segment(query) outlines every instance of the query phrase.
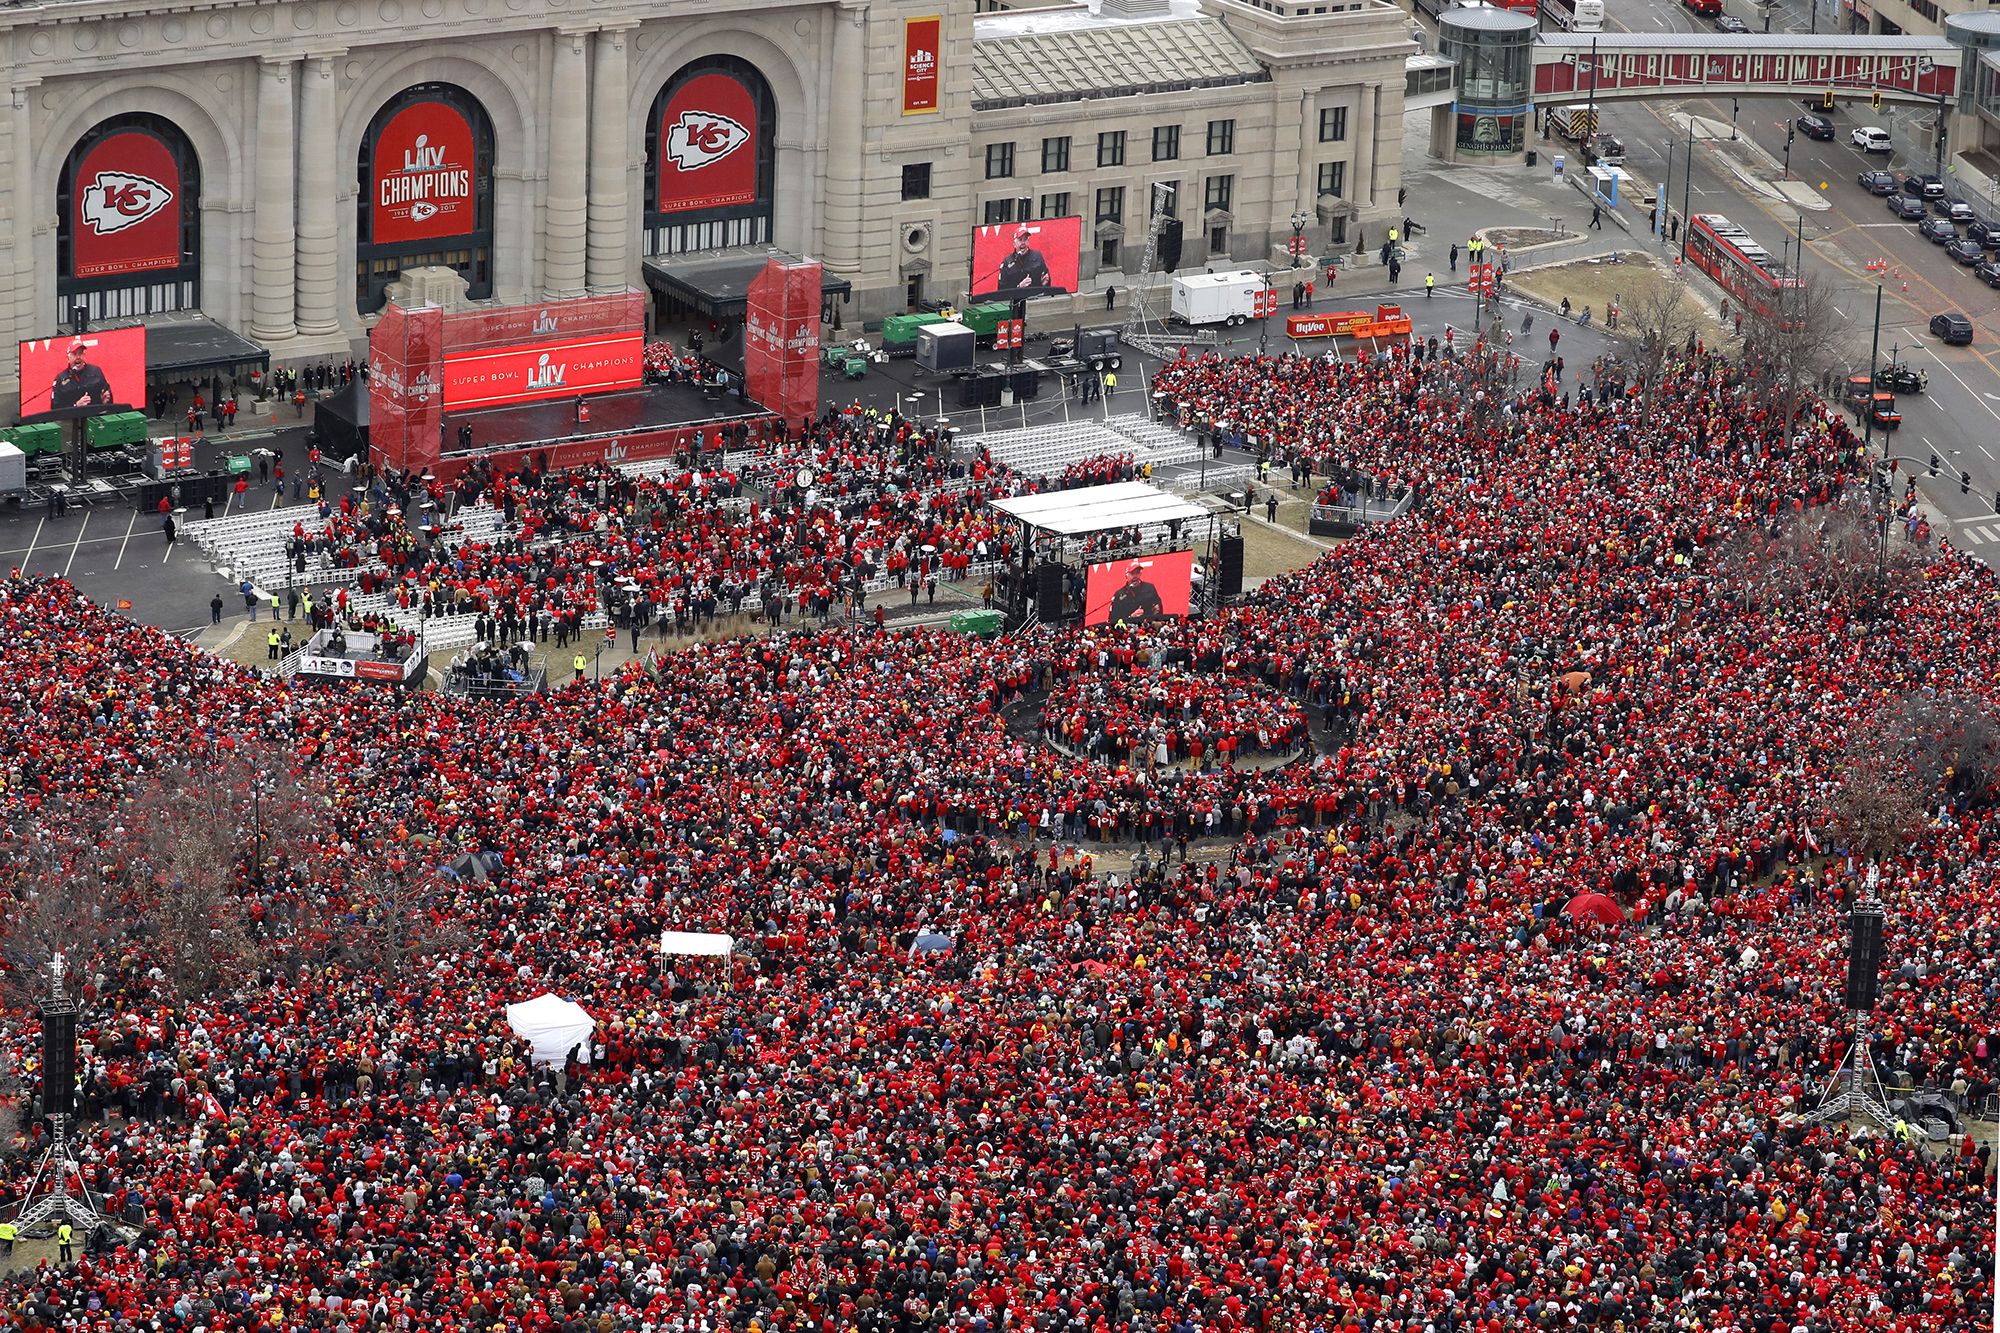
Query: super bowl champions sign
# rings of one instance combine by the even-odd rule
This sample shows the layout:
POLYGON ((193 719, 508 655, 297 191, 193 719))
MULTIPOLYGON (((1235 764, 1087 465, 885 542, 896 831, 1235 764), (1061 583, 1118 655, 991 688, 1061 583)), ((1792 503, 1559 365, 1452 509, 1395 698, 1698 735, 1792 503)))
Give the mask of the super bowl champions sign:
POLYGON ((707 72, 686 80, 669 98, 658 127, 658 212, 677 213, 755 203, 757 192, 759 124, 757 102, 751 90, 730 74, 707 72))
POLYGON ((381 129, 374 148, 370 223, 371 243, 383 244, 431 240, 465 235, 475 230, 474 172, 475 142, 472 127, 462 113, 441 101, 418 101, 396 113, 381 129))
POLYGON ((90 278, 177 268, 181 263, 182 187, 179 169, 170 147, 155 135, 137 129, 108 135, 89 150, 78 165, 72 184, 72 277, 90 278))

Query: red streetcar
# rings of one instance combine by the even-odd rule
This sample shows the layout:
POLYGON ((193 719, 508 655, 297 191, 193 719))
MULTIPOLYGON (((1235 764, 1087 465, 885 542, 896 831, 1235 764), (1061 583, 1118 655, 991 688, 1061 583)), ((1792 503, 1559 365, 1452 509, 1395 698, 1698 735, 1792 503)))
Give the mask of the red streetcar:
POLYGON ((1801 281, 1744 230, 1719 213, 1696 214, 1689 227, 1687 253, 1694 265, 1720 285, 1740 307, 1768 316, 1779 293, 1800 287, 1801 281))

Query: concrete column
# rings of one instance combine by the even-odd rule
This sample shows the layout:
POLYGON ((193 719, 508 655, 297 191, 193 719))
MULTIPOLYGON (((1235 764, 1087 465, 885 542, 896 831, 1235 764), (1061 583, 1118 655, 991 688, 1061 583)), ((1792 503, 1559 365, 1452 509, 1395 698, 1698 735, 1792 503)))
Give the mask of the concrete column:
MULTIPOLYGON (((1318 132, 1315 91, 1308 88, 1301 92, 1301 105, 1298 116, 1299 126, 1298 153, 1295 209, 1311 212, 1316 204, 1318 132)), ((1274 191, 1272 222, 1274 233, 1278 225, 1279 207, 1274 191)), ((1274 183, 1280 176, 1274 168, 1272 175, 1274 183)))
POLYGON ((550 297, 582 296, 585 286, 587 171, 592 156, 588 141, 590 125, 586 111, 588 88, 584 31, 569 30, 555 33, 552 65, 545 218, 543 288, 550 297))
POLYGON ((624 29, 608 29, 596 33, 591 108, 587 256, 587 284, 592 293, 621 291, 632 282, 628 259, 630 154, 628 129, 629 117, 628 32, 624 29))
MULTIPOLYGON (((34 221, 39 204, 34 188, 31 106, 34 83, 12 89, 8 124, 11 171, 8 178, 11 188, 9 228, 14 298, 8 315, 18 337, 43 336, 44 331, 55 328, 53 317, 43 317, 37 309, 39 285, 34 253, 34 221)), ((0 371, 0 385, 6 386, 9 398, 19 393, 17 364, 7 364, 0 371)))
POLYGON ((1361 86, 1354 171, 1353 197, 1358 207, 1364 210, 1374 205, 1374 171, 1379 95, 1379 84, 1365 84, 1361 86))
MULTIPOLYGON (((822 187, 821 257, 828 268, 851 276, 861 268, 863 215, 862 174, 864 105, 849 99, 832 99, 828 107, 827 158, 822 187)), ((828 88, 866 88, 865 9, 841 7, 832 10, 832 67, 828 88)))
POLYGON ((255 212, 252 249, 252 310, 250 337, 266 346, 291 340, 295 335, 295 147, 293 85, 294 57, 260 60, 259 73, 255 212))
POLYGON ((300 164, 297 233, 297 321, 301 335, 333 335, 339 328, 339 275, 336 200, 336 123, 333 57, 317 54, 306 59, 301 77, 299 139, 300 164))

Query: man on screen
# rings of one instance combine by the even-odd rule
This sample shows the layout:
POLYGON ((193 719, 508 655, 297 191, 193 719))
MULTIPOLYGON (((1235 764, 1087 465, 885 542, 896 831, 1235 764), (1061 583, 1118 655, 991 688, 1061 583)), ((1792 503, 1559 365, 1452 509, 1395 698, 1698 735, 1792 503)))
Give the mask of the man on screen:
POLYGON ((1165 617, 1164 607, 1158 590, 1146 580, 1145 573, 1151 566, 1150 562, 1135 561, 1127 567, 1125 582, 1113 593, 1108 610, 1108 619, 1112 622, 1129 624, 1147 622, 1165 617))
POLYGON ((68 345, 66 367, 55 377, 50 391, 51 409, 56 411, 91 406, 109 406, 112 402, 112 389, 103 370, 85 359, 88 345, 82 338, 75 338, 68 345))
POLYGON ((1049 267, 1044 257, 1030 245, 1031 229, 1024 225, 1014 235, 1012 252, 1002 261, 998 271, 997 287, 1003 293, 1017 298, 1049 294, 1053 289, 1049 267))

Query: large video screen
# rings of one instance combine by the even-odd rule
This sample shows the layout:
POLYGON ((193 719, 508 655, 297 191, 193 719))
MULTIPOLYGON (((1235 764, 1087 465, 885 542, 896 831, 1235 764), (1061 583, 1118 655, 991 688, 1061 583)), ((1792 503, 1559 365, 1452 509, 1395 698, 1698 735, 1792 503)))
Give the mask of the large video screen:
POLYGON ((129 410, 144 410, 146 399, 146 330, 142 327, 87 332, 79 336, 22 341, 19 345, 19 376, 22 420, 66 419, 129 410))
POLYGON ((1026 222, 979 226, 974 230, 970 298, 975 301, 994 299, 1021 300, 1076 291, 1081 241, 1081 217, 1059 217, 1026 222))
POLYGON ((1189 615, 1193 558, 1189 550, 1094 564, 1087 569, 1084 624, 1123 623, 1133 625, 1189 615))

